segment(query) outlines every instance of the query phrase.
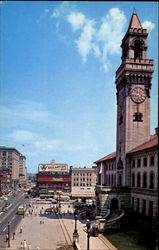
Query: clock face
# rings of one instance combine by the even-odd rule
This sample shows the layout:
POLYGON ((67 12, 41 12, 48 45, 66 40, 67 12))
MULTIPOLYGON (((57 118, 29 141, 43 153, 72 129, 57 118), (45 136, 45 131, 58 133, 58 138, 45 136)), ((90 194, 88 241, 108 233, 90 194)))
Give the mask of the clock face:
POLYGON ((146 94, 145 90, 140 87, 136 87, 134 88, 133 88, 130 94, 132 100, 136 103, 140 103, 144 102, 146 98, 146 94))

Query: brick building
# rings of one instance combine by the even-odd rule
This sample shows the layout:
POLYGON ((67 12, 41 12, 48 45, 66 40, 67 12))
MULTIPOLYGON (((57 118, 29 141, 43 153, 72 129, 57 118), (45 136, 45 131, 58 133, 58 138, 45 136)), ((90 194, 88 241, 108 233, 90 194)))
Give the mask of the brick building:
POLYGON ((96 208, 97 214, 104 216, 108 210, 112 208, 129 210, 131 209, 145 215, 156 217, 158 214, 158 207, 157 209, 158 199, 157 191, 158 183, 158 153, 157 149, 158 143, 158 134, 157 129, 155 135, 150 135, 150 116, 151 82, 153 70, 153 60, 147 58, 147 38, 148 34, 146 29, 143 28, 135 11, 133 12, 128 29, 122 41, 121 48, 122 46, 122 62, 116 73, 117 107, 117 136, 116 151, 96 161, 97 167, 96 203, 96 208))
POLYGON ((58 194, 56 193, 61 193, 61 195, 71 195, 71 178, 70 173, 68 170, 68 165, 66 164, 58 164, 53 160, 52 159, 51 163, 46 164, 44 163, 40 163, 38 167, 38 172, 36 177, 37 181, 36 189, 37 193, 38 196, 43 197, 54 197, 58 194))

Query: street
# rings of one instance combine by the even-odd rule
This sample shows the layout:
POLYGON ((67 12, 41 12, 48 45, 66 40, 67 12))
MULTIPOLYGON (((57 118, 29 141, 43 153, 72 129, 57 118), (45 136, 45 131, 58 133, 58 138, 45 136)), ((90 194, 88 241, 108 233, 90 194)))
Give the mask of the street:
POLYGON ((4 247, 6 244, 6 236, 8 233, 8 221, 10 225, 9 227, 10 233, 11 234, 12 234, 20 222, 22 218, 22 216, 21 215, 17 215, 17 210, 20 204, 27 204, 29 201, 24 198, 24 193, 22 192, 17 192, 16 196, 11 195, 10 197, 9 195, 7 202, 6 200, 4 204, 1 203, 2 208, 6 202, 7 203, 10 204, 6 207, 5 208, 6 211, 5 212, 1 212, 0 217, 0 248, 4 247))

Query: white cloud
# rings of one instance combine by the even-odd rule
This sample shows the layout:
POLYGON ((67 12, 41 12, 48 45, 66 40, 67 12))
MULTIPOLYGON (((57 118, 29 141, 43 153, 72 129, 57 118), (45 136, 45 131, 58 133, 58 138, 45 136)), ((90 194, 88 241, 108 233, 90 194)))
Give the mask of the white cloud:
POLYGON ((58 149, 62 143, 61 140, 50 139, 44 138, 40 138, 33 143, 33 144, 36 149, 42 151, 53 151, 58 149))
POLYGON ((148 30, 148 32, 150 32, 155 28, 155 24, 150 21, 145 21, 142 23, 142 27, 148 30))
MULTIPOLYGON (((118 8, 111 8, 105 16, 101 18, 100 22, 97 23, 97 21, 89 18, 81 12, 73 11, 73 4, 66 3, 62 2, 59 7, 54 10, 52 17, 62 18, 70 24, 74 32, 76 31, 77 38, 75 38, 75 43, 77 47, 78 52, 82 58, 82 62, 86 63, 89 55, 93 55, 98 59, 102 66, 102 67, 106 73, 111 67, 111 59, 112 55, 118 54, 118 56, 121 52, 120 45, 125 32, 125 26, 127 22, 126 17, 123 11, 118 8)), ((143 27, 148 29, 148 32, 152 31, 155 26, 151 21, 146 21, 142 23, 143 27)))
POLYGON ((98 29, 95 27, 96 21, 87 18, 80 12, 72 13, 68 16, 67 20, 72 26, 74 30, 81 30, 80 36, 76 40, 77 48, 79 53, 82 57, 83 62, 86 62, 88 55, 92 53, 102 63, 104 71, 108 71, 111 65, 111 62, 109 58, 111 54, 120 54, 120 46, 123 35, 123 29, 126 22, 126 18, 123 12, 117 8, 113 8, 109 10, 107 15, 101 19, 101 22, 98 29))
POLYGON ((87 61, 87 57, 89 53, 90 53, 93 48, 93 42, 92 42, 95 31, 94 26, 93 28, 94 24, 94 21, 92 20, 87 20, 85 26, 84 26, 80 36, 78 40, 76 40, 78 50, 80 55, 82 56, 83 62, 86 62, 87 61))
POLYGON ((27 145, 27 147, 33 146, 32 147, 35 149, 41 151, 46 151, 57 150, 61 144, 62 143, 61 140, 55 139, 51 139, 34 132, 29 131, 25 130, 15 130, 10 134, 7 136, 12 139, 16 142, 20 142, 22 144, 27 145))
POLYGON ((25 142, 27 141, 31 141, 36 139, 37 137, 38 139, 38 134, 28 131, 24 130, 15 130, 17 131, 13 131, 9 136, 11 138, 16 141, 20 141, 22 144, 25 140, 25 142))
POLYGON ((54 9, 52 14, 51 17, 53 18, 57 18, 61 16, 62 15, 63 15, 68 12, 69 8, 69 1, 64 1, 59 5, 60 6, 54 9))
POLYGON ((72 13, 67 16, 67 21, 71 24, 74 31, 83 27, 84 23, 86 20, 85 15, 83 13, 79 12, 80 13, 72 13))
POLYGON ((2 121, 4 124, 4 126, 7 126, 8 123, 10 127, 10 120, 12 120, 12 126, 15 121, 15 126, 16 124, 16 123, 21 124, 26 124, 30 122, 39 124, 39 125, 48 123, 48 120, 50 125, 52 124, 52 125, 58 122, 60 117, 52 113, 47 110, 43 103, 27 100, 19 100, 15 99, 17 100, 12 100, 12 102, 7 106, 9 107, 1 106, 1 117, 3 118, 2 121))

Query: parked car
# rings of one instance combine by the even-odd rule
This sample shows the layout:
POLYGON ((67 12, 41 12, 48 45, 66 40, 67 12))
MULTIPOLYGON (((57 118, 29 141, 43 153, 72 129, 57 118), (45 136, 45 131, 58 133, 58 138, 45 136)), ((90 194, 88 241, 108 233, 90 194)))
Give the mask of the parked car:
POLYGON ((10 204, 8 201, 5 205, 5 207, 8 207, 10 204))
POLYGON ((4 212, 6 212, 6 208, 4 206, 1 211, 4 212))
POLYGON ((57 204, 57 200, 53 199, 51 202, 53 203, 51 204, 57 204))

